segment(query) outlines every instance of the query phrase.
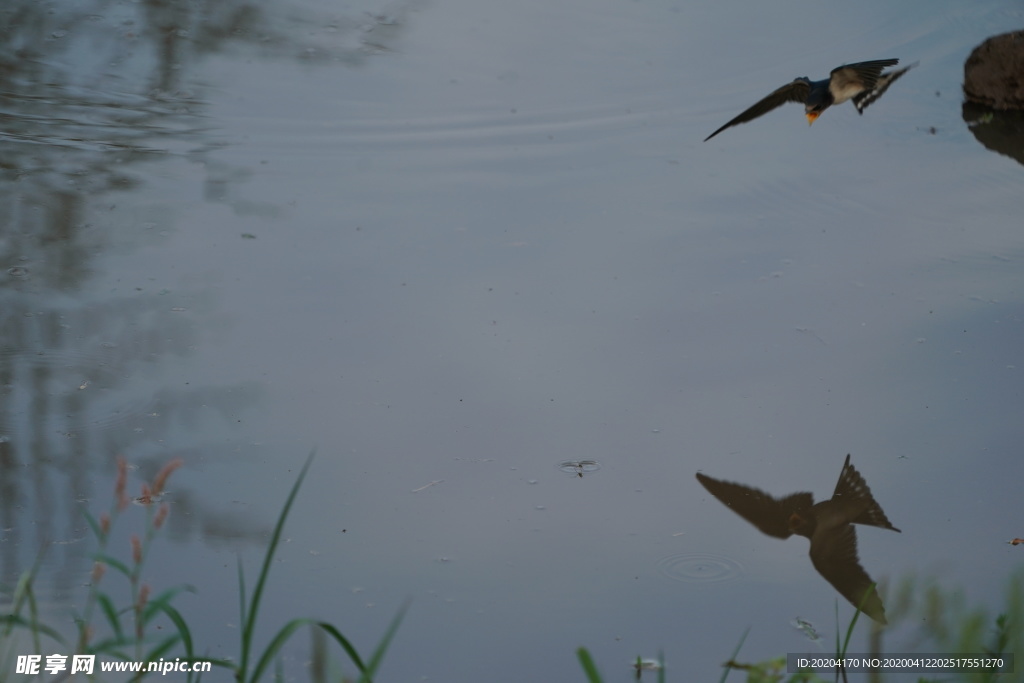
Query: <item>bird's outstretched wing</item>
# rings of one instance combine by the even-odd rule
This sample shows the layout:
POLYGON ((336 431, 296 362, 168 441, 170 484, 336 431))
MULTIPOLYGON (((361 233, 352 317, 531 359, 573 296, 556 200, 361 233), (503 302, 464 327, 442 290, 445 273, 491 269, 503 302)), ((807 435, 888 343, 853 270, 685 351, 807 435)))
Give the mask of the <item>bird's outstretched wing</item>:
POLYGON ((706 142, 727 128, 751 121, 779 107, 788 102, 806 102, 810 91, 810 81, 805 78, 798 78, 792 82, 779 88, 758 102, 747 109, 715 131, 704 140, 706 142))
POLYGON ((789 521, 790 516, 795 512, 809 510, 813 505, 813 497, 811 493, 797 493, 778 499, 758 489, 735 483, 719 480, 697 472, 696 478, 710 493, 728 507, 766 534, 778 538, 787 538, 793 534, 789 521))
POLYGON ((848 510, 853 509, 862 510, 852 517, 846 517, 843 522, 874 526, 899 532, 901 531, 893 526, 880 506, 873 496, 870 489, 862 476, 850 462, 850 456, 848 453, 831 501, 836 502, 836 507, 848 510), (855 501, 857 504, 856 508, 851 507, 855 501))
POLYGON ((819 530, 811 539, 810 557, 816 570, 847 600, 881 625, 886 623, 884 607, 871 578, 859 563, 856 533, 852 525, 846 525, 819 530))
POLYGON ((901 69, 884 74, 878 77, 874 85, 871 89, 862 92, 852 98, 853 103, 860 114, 871 104, 881 97, 891 85, 895 81, 913 67, 917 66, 917 61, 901 69))
POLYGON ((837 67, 830 72, 830 88, 838 100, 840 93, 836 91, 848 87, 855 86, 859 89, 866 87, 870 89, 875 85, 883 69, 889 66, 893 66, 899 63, 899 59, 891 59, 875 60, 844 65, 837 67))
POLYGON ((828 86, 836 104, 872 91, 876 86, 883 68, 898 64, 899 59, 884 59, 848 64, 837 67, 831 71, 828 86))

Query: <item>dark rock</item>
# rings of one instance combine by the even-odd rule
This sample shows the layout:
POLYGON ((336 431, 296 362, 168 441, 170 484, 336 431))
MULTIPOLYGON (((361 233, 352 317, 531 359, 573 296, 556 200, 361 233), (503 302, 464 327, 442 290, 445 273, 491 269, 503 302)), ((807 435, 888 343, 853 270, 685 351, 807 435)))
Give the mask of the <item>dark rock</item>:
POLYGON ((973 50, 965 64, 964 88, 965 96, 969 101, 999 110, 1009 110, 1024 109, 1024 31, 1016 31, 989 38, 973 50))

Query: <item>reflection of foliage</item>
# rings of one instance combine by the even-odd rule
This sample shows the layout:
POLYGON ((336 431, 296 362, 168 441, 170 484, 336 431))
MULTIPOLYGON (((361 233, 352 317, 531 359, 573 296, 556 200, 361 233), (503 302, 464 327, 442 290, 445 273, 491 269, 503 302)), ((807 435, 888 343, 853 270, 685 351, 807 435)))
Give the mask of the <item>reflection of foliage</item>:
MULTIPOLYGON (((1024 582, 1020 575, 1011 579, 1005 602, 1005 612, 993 618, 984 608, 968 608, 963 592, 944 589, 933 582, 907 578, 890 596, 890 628, 902 623, 917 624, 916 641, 898 648, 902 652, 919 652, 968 655, 975 657, 1024 652, 1024 582)), ((754 664, 737 664, 733 658, 724 665, 728 669, 740 669, 747 672, 747 683, 778 682, 822 682, 821 678, 809 673, 797 673, 786 679, 786 657, 781 657, 754 664)), ((989 683, 999 680, 1008 680, 1005 674, 991 669, 974 671, 951 671, 936 678, 920 677, 919 683, 932 683, 958 681, 966 683, 989 683)), ((880 640, 883 629, 873 629, 871 657, 884 657, 885 653, 876 639, 880 640)), ((837 649, 837 657, 847 652, 853 624, 851 623, 844 646, 837 649)), ((884 674, 876 674, 872 681, 886 681, 884 674)))
MULTIPOLYGON (((27 547, 18 536, 29 527, 41 543, 82 537, 81 521, 69 514, 62 529, 55 521, 71 501, 90 497, 87 473, 129 446, 146 462, 148 450, 186 454, 205 440, 204 421, 232 424, 257 395, 254 385, 212 386, 194 382, 154 388, 162 362, 191 354, 199 340, 197 320, 209 307, 202 292, 168 290, 155 283, 120 282, 101 293, 92 288, 98 255, 158 241, 173 230, 174 213, 165 206, 134 206, 123 198, 146 184, 142 166, 181 156, 207 173, 206 201, 220 201, 229 193, 222 187, 245 179, 245 174, 214 157, 224 141, 215 138, 198 65, 230 50, 255 57, 357 65, 368 55, 389 47, 402 27, 402 14, 333 16, 303 8, 296 0, 82 0, 48 3, 35 0, 0 1, 0 305, 0 533, 13 551, 0 554, 0 576, 11 576, 27 547), (18 522, 33 517, 32 527, 18 522)), ((189 516, 207 538, 257 538, 258 530, 214 514, 189 516)), ((64 557, 48 559, 59 571, 57 590, 70 585, 77 565, 85 559, 78 544, 60 545, 64 557)), ((201 502, 180 491, 178 504, 193 513, 207 511, 201 502)))
POLYGON ((146 96, 163 93, 177 98, 183 94, 177 90, 189 72, 187 64, 203 56, 225 51, 230 44, 247 46, 262 56, 358 63, 366 56, 390 48, 404 23, 405 8, 350 16, 314 13, 294 3, 251 0, 199 0, 191 3, 174 0, 148 0, 138 3, 118 3, 102 0, 46 5, 30 0, 7 0, 0 12, 0 85, 8 94, 12 84, 66 84, 101 92, 129 92, 146 96))
MULTIPOLYGON (((132 445, 140 453, 160 442, 160 451, 187 452, 204 435, 196 421, 213 419, 228 425, 256 397, 253 385, 151 388, 159 361, 189 355, 198 341, 196 320, 208 303, 195 293, 125 285, 101 294, 90 291, 98 254, 159 240, 173 229, 173 213, 160 206, 122 208, 124 194, 143 187, 142 166, 182 155, 225 184, 246 178, 213 156, 223 142, 213 137, 203 84, 194 67, 230 49, 269 59, 300 59, 352 65, 391 44, 402 24, 401 15, 324 16, 287 0, 141 0, 127 3, 111 0, 41 3, 36 0, 4 0, 0 5, 0 311, 0 492, 0 513, 8 546, 19 550, 17 518, 33 515, 40 541, 81 536, 80 523, 69 518, 65 529, 52 528, 62 502, 89 496, 86 472, 99 463, 92 461, 132 445)), ((66 576, 82 558, 70 544, 62 563, 66 576)), ((2 574, 8 575, 18 554, 4 553, 2 574)), ((241 534, 220 525, 220 532, 231 538, 241 534)))
MULTIPOLYGON (((725 680, 732 669, 747 672, 747 683, 818 683, 826 683, 826 681, 809 672, 798 672, 786 679, 787 661, 785 656, 754 664, 741 663, 731 659, 723 665, 724 671, 721 681, 725 680)), ((589 683, 603 683, 604 680, 600 674, 587 648, 578 648, 577 657, 589 683)), ((666 683, 666 670, 662 657, 647 667, 643 666, 645 661, 638 657, 637 662, 634 666, 636 680, 641 682, 643 673, 647 671, 657 672, 657 683, 666 683)))
POLYGON ((726 669, 743 671, 747 672, 747 683, 780 683, 784 681, 788 683, 825 683, 825 681, 812 672, 797 672, 787 678, 787 662, 786 657, 780 657, 755 664, 739 663, 731 660, 723 665, 726 669))
POLYGON ((89 194, 132 188, 136 181, 126 170, 131 163, 159 157, 173 147, 170 139, 187 140, 203 148, 200 136, 207 124, 200 119, 204 104, 189 82, 190 65, 202 57, 225 51, 229 45, 241 45, 265 57, 359 64, 367 55, 389 48, 402 25, 402 12, 347 17, 316 16, 291 5, 234 0, 203 0, 196 2, 149 0, 135 5, 98 0, 49 6, 29 0, 8 0, 0 11, 0 109, 4 114, 4 130, 0 132, 0 181, 31 181, 38 190, 89 194))
MULTIPOLYGON (((890 607, 890 629, 901 623, 917 624, 915 641, 899 648, 900 652, 957 655, 976 657, 1003 655, 1015 655, 1024 651, 1024 573, 1020 573, 1010 579, 1002 613, 993 618, 987 609, 967 606, 963 591, 943 589, 934 582, 908 578, 889 596, 887 603, 890 607)), ((786 655, 752 663, 738 661, 737 657, 746 637, 745 632, 724 665, 720 683, 725 683, 731 671, 736 670, 745 673, 747 683, 826 683, 826 679, 808 671, 788 673, 786 655)), ((992 670, 962 670, 951 670, 937 678, 918 678, 919 683, 950 683, 954 681, 965 683, 991 683, 1004 680, 1019 680, 1003 672, 992 670)), ((577 656, 588 683, 602 683, 603 680, 587 648, 578 648, 577 656)), ((871 657, 885 657, 880 641, 884 628, 873 627, 871 637, 871 657)), ((836 643, 835 657, 846 656, 859 611, 848 626, 845 643, 836 643)), ((658 681, 662 683, 666 680, 664 666, 659 658, 658 681)), ((871 681, 882 682, 887 680, 884 674, 872 673, 871 681)), ((836 680, 847 680, 846 671, 835 673, 836 680)), ((637 660, 636 680, 641 680, 642 669, 637 660)))
MULTIPOLYGON (((994 617, 984 607, 973 607, 968 605, 963 591, 944 589, 934 581, 911 578, 905 579, 896 590, 892 591, 893 621, 917 624, 913 649, 926 649, 931 652, 985 654, 1024 653, 1024 574, 1017 574, 1010 579, 1002 613, 994 617)), ((971 674, 961 674, 957 680, 970 681, 979 683, 1006 679, 996 672, 984 671, 971 674)))
POLYGON ((201 9, 204 19, 196 28, 196 49, 205 53, 211 45, 217 50, 229 40, 253 47, 264 57, 298 58, 306 61, 358 65, 369 55, 389 50, 404 25, 405 9, 348 17, 343 15, 315 16, 297 7, 284 4, 228 3, 208 0, 201 9))

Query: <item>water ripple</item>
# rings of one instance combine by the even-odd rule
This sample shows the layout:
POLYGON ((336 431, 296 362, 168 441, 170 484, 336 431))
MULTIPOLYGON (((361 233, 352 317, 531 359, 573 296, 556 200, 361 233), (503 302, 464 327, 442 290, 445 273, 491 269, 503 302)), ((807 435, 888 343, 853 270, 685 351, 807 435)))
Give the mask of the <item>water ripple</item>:
POLYGON ((686 582, 722 582, 731 581, 739 578, 745 574, 745 567, 731 558, 709 553, 690 553, 673 554, 659 560, 657 564, 662 574, 671 579, 686 582))

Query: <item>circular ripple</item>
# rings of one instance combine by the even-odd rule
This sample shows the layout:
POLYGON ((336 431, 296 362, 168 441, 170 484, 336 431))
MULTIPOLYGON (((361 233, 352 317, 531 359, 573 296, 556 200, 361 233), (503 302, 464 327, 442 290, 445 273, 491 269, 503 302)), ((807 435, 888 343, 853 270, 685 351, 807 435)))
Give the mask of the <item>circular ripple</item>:
POLYGON ((744 567, 733 559, 723 556, 705 553, 684 553, 665 557, 658 561, 658 569, 667 577, 674 580, 688 582, 723 582, 730 581, 740 578, 745 572, 744 567))

